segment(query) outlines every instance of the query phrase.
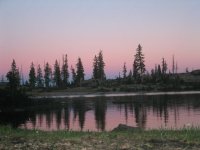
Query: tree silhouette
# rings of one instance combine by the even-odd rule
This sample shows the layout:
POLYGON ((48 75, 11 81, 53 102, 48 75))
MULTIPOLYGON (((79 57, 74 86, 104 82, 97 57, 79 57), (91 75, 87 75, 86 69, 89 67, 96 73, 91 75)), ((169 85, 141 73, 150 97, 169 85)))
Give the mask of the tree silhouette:
POLYGON ((32 61, 30 68, 29 75, 29 83, 31 88, 34 88, 36 83, 36 75, 34 65, 32 61))
POLYGON ((168 67, 167 69, 167 64, 164 58, 162 58, 162 74, 165 75, 167 71, 168 67))
POLYGON ((127 68, 126 67, 126 63, 124 61, 123 72, 123 78, 126 79, 127 68))
POLYGON ((72 79, 72 84, 75 85, 76 83, 76 72, 74 68, 73 67, 72 65, 71 67, 72 79))
POLYGON ((106 79, 105 70, 104 72, 105 63, 103 59, 103 53, 104 52, 100 51, 98 57, 98 77, 101 81, 106 79))
POLYGON ((137 77, 137 73, 139 76, 138 75, 139 79, 140 80, 144 74, 146 69, 145 68, 145 63, 144 65, 145 60, 144 62, 144 56, 142 52, 142 48, 140 44, 139 44, 137 49, 136 50, 135 58, 134 62, 134 66, 133 64, 134 68, 135 66, 134 71, 137 77))
POLYGON ((81 86, 81 81, 85 80, 84 79, 84 70, 82 62, 80 57, 79 56, 78 61, 76 65, 76 69, 77 67, 76 72, 76 80, 78 85, 81 86))
POLYGON ((106 79, 105 70, 104 72, 105 63, 103 59, 103 51, 102 53, 101 49, 97 57, 96 55, 95 55, 93 63, 93 79, 94 79, 98 81, 102 81, 106 79))
POLYGON ((17 90, 18 86, 19 88, 20 82, 20 78, 19 69, 17 68, 15 60, 13 58, 13 62, 12 62, 10 71, 8 72, 6 76, 9 82, 8 83, 9 88, 10 86, 11 91, 13 91, 17 90))
POLYGON ((47 63, 49 62, 47 62, 44 69, 44 73, 45 87, 49 88, 48 87, 50 86, 51 78, 52 70, 49 64, 47 63))
POLYGON ((65 87, 67 87, 68 83, 69 76, 68 65, 67 53, 63 59, 62 72, 61 70, 62 77, 62 81, 65 87))
POLYGON ((54 66, 54 81, 57 87, 60 87, 61 85, 61 76, 60 67, 57 60, 56 59, 54 66))
POLYGON ((133 67, 133 76, 135 80, 138 78, 138 74, 137 67, 136 60, 134 60, 133 67))
POLYGON ((99 70, 98 65, 98 59, 96 55, 95 54, 93 65, 93 77, 96 81, 98 78, 98 74, 99 70))
POLYGON ((174 54, 172 57, 172 74, 175 74, 175 65, 174 54))
POLYGON ((38 65, 37 72, 37 79, 36 77, 37 81, 37 86, 39 87, 43 87, 43 79, 42 70, 40 66, 41 65, 38 65))

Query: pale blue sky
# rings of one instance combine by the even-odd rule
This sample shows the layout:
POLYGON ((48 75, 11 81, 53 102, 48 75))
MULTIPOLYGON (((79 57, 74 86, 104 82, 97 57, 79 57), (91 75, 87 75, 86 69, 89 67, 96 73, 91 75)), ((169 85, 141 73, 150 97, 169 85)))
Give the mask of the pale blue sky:
POLYGON ((179 65, 179 71, 184 71, 187 66, 190 70, 200 68, 200 0, 99 0, 9 0, 0 0, 0 75, 6 73, 13 57, 19 65, 23 65, 24 71, 26 74, 32 60, 36 64, 42 64, 45 60, 53 64, 56 59, 60 59, 63 54, 67 53, 69 57, 69 64, 74 66, 79 55, 82 58, 87 76, 90 77, 92 72, 91 68, 94 55, 101 49, 103 50, 106 63, 106 72, 108 76, 113 77, 119 73, 122 69, 123 63, 126 62, 129 69, 131 68, 133 60, 133 56, 138 44, 141 44, 146 57, 146 65, 148 70, 152 69, 155 63, 160 63, 162 56, 166 58, 169 64, 169 68, 171 68, 171 58, 174 53, 179 65))

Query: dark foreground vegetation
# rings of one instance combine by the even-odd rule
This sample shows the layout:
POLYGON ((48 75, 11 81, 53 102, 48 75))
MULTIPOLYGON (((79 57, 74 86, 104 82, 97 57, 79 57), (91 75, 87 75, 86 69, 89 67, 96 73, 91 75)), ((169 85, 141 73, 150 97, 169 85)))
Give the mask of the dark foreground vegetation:
POLYGON ((61 131, 43 132, 45 131, 32 130, 14 129, 10 127, 4 126, 0 126, 0 149, 7 149, 11 150, 18 149, 65 149, 74 150, 81 149, 79 150, 108 149, 114 149, 127 150, 136 149, 147 150, 151 149, 174 150, 179 150, 183 149, 190 150, 195 150, 200 149, 200 130, 197 128, 193 128, 177 130, 147 130, 149 131, 139 130, 118 131, 106 132, 81 132, 61 131))

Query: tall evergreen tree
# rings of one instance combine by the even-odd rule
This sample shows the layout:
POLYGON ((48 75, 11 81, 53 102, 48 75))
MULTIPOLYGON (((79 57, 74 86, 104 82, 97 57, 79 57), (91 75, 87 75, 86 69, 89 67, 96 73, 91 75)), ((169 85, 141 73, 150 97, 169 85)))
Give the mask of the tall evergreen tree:
POLYGON ((71 67, 72 79, 72 83, 75 84, 76 84, 76 72, 74 68, 73 67, 72 65, 71 67))
POLYGON ((81 85, 81 81, 85 80, 84 79, 84 70, 82 62, 80 57, 79 56, 78 61, 76 65, 76 69, 77 67, 76 72, 76 80, 80 87, 81 85))
POLYGON ((132 72, 130 69, 128 76, 127 77, 127 83, 130 84, 132 83, 132 75, 133 77, 132 72))
POLYGON ((174 56, 173 54, 172 61, 172 74, 175 74, 175 63, 174 56))
POLYGON ((19 87, 20 83, 20 78, 19 69, 17 68, 15 60, 13 58, 13 62, 12 62, 10 71, 8 72, 6 76, 9 82, 8 83, 9 87, 11 90, 12 91, 18 90, 16 89, 19 87))
POLYGON ((62 81, 65 87, 66 86, 68 85, 69 73, 68 68, 68 64, 67 53, 63 59, 62 72, 61 70, 62 76, 62 81))
POLYGON ((33 62, 32 62, 30 67, 29 76, 29 83, 31 88, 34 88, 36 83, 36 74, 33 62))
POLYGON ((36 77, 37 81, 37 86, 39 87, 43 87, 43 79, 42 70, 40 66, 41 65, 38 65, 37 72, 37 79, 36 77))
POLYGON ((144 65, 145 60, 144 62, 144 56, 142 52, 142 48, 140 44, 139 43, 137 50, 136 48, 135 61, 134 62, 136 66, 136 70, 140 77, 142 77, 144 74, 146 69, 145 68, 145 63, 144 65))
POLYGON ((138 72, 137 67, 136 60, 134 60, 133 67, 133 76, 135 80, 138 78, 138 72))
POLYGON ((96 55, 95 54, 93 65, 93 77, 94 79, 98 79, 98 71, 99 73, 98 64, 98 59, 96 55))
POLYGON ((126 75, 127 72, 126 63, 124 63, 123 68, 123 77, 125 80, 127 76, 126 75))
POLYGON ((161 71, 161 67, 159 63, 158 67, 158 71, 157 72, 159 77, 161 77, 162 72, 161 71))
POLYGON ((100 51, 98 57, 98 78, 101 80, 105 80, 106 79, 105 70, 104 72, 105 63, 103 59, 103 53, 104 52, 100 51))
POLYGON ((57 87, 61 87, 61 80, 62 82, 61 77, 60 67, 57 60, 56 59, 54 66, 54 81, 57 87))
POLYGON ((167 71, 167 64, 164 58, 162 58, 162 74, 165 75, 167 71))
POLYGON ((44 76, 45 86, 46 88, 50 87, 51 78, 52 72, 52 70, 49 64, 47 63, 49 62, 47 62, 44 69, 44 76))

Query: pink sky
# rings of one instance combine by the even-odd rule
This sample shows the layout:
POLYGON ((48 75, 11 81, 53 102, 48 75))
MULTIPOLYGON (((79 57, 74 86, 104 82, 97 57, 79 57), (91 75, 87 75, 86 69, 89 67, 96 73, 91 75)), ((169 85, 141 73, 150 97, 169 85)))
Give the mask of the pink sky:
POLYGON ((33 61, 35 65, 39 64, 43 65, 45 61, 53 65, 56 59, 61 60, 63 54, 68 54, 69 66, 75 66, 78 57, 81 57, 86 74, 86 78, 90 78, 92 73, 92 64, 94 55, 98 53, 100 49, 103 50, 104 58, 106 65, 106 74, 108 78, 113 78, 119 74, 122 70, 123 63, 126 62, 128 69, 132 69, 133 57, 138 44, 142 45, 145 58, 145 63, 148 71, 152 70, 155 64, 161 63, 162 56, 166 59, 170 70, 173 53, 178 64, 178 72, 184 72, 187 66, 190 70, 200 68, 200 46, 199 42, 200 36, 200 11, 198 7, 200 2, 193 0, 192 1, 182 0, 162 2, 151 0, 147 2, 141 1, 142 2, 132 1, 124 2, 116 0, 96 2, 88 1, 84 3, 78 0, 72 2, 64 1, 54 2, 56 1, 39 1, 35 2, 22 0, 16 1, 12 0, 8 1, 4 0, 0 2, 0 75, 5 75, 8 71, 13 58, 14 58, 19 68, 22 64, 24 75, 28 74, 30 64, 33 61))

